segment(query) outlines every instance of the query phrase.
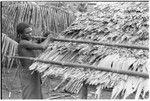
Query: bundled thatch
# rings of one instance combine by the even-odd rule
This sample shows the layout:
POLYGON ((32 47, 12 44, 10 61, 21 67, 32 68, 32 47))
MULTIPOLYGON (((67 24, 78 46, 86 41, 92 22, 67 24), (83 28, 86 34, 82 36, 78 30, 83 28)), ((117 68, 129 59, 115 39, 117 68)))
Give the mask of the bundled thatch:
MULTIPOLYGON (((148 13, 149 9, 148 8, 148 3, 144 2, 143 3, 139 2, 127 2, 123 3, 122 2, 118 3, 113 3, 102 6, 97 6, 94 11, 85 13, 80 15, 74 23, 66 30, 62 34, 62 38, 69 38, 76 39, 89 40, 101 42, 114 43, 119 43, 141 45, 148 46, 149 37, 148 28, 148 19, 149 21, 148 13)), ((69 43, 59 42, 50 43, 50 47, 37 58, 45 60, 50 60, 74 63, 86 64, 93 65, 99 67, 114 68, 120 70, 128 70, 137 72, 148 73, 148 50, 130 49, 122 47, 116 47, 104 46, 88 44, 69 43)), ((140 77, 124 75, 111 72, 99 71, 87 69, 79 69, 67 67, 68 66, 62 67, 60 66, 36 62, 30 66, 30 69, 34 69, 42 73, 44 78, 49 75, 61 76, 64 82, 68 80, 67 84, 61 89, 74 93, 78 93, 83 84, 82 84, 84 80, 88 84, 93 85, 97 85, 97 92, 102 88, 113 88, 112 93, 112 98, 116 98, 120 94, 123 98, 127 98, 131 94, 135 93, 135 97, 137 100, 141 94, 141 98, 147 98, 147 94, 149 93, 148 87, 148 83, 149 79, 147 79, 140 77)))
POLYGON ((44 31, 52 31, 58 33, 67 28, 72 22, 75 18, 75 17, 73 14, 69 13, 66 11, 56 7, 43 5, 38 5, 37 3, 33 2, 13 2, 8 5, 6 4, 10 2, 2 2, 2 32, 8 34, 11 38, 15 39, 16 35, 16 25, 20 22, 24 22, 28 23, 34 28, 33 35, 42 35, 40 34, 44 31))

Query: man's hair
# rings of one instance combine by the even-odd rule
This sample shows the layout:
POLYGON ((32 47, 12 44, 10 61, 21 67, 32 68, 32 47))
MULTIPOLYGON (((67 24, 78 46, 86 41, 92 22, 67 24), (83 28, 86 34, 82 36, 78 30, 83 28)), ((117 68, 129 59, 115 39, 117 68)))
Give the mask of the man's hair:
POLYGON ((22 22, 23 23, 19 23, 17 26, 17 35, 18 35, 23 33, 25 29, 30 27, 30 25, 22 22))

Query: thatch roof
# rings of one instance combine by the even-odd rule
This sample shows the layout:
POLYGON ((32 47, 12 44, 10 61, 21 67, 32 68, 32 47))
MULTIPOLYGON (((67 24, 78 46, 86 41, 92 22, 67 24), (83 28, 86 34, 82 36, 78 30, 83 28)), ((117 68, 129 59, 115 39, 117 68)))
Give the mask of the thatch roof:
MULTIPOLYGON (((123 3, 122 2, 118 3, 112 3, 103 7, 101 6, 97 6, 94 11, 85 13, 78 16, 76 20, 72 25, 63 32, 61 38, 69 38, 76 39, 89 40, 101 42, 114 43, 120 43, 140 45, 148 46, 149 37, 148 28, 148 22, 149 18, 148 15, 148 11, 149 11, 147 2, 127 2, 123 3)), ((101 67, 112 68, 126 70, 148 73, 147 66, 148 68, 148 50, 130 49, 122 47, 114 47, 99 45, 71 43, 59 42, 50 43, 49 48, 38 57, 40 59, 74 63, 94 65, 100 68, 101 67)), ((112 98, 116 98, 121 92, 125 98, 136 91, 137 91, 135 98, 138 98, 141 93, 144 99, 148 91, 147 86, 148 88, 148 79, 144 79, 144 78, 125 75, 115 73, 111 72, 99 71, 87 69, 79 69, 54 65, 35 62, 30 67, 30 69, 34 69, 39 71, 39 72, 43 73, 43 77, 50 75, 61 76, 64 81, 69 78, 68 82, 62 89, 66 90, 73 93, 78 93, 84 80, 87 84, 94 85, 100 85, 97 87, 105 88, 105 87, 109 88, 113 88, 112 94, 112 98)))

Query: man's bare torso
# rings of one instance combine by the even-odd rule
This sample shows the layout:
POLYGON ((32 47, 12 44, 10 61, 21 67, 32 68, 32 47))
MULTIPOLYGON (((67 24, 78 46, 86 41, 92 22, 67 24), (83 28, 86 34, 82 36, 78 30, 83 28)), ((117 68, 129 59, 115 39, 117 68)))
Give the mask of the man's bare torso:
MULTIPOLYGON (((18 55, 20 56, 31 57, 35 57, 35 51, 31 49, 28 49, 20 45, 18 45, 18 55)), ((29 66, 31 66, 33 62, 33 61, 25 59, 20 59, 21 64, 23 67, 24 68, 29 68, 29 66)))

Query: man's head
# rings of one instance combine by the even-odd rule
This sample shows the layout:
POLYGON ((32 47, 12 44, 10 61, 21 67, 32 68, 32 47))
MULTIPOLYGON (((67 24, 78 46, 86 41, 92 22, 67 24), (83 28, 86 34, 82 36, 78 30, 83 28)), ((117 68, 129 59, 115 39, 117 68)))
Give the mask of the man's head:
POLYGON ((26 40, 30 40, 31 38, 31 36, 32 28, 30 27, 31 26, 25 23, 19 23, 17 26, 17 38, 20 38, 26 40))

